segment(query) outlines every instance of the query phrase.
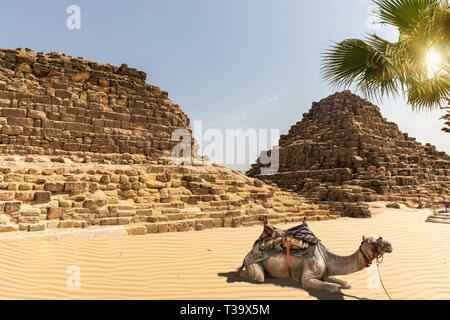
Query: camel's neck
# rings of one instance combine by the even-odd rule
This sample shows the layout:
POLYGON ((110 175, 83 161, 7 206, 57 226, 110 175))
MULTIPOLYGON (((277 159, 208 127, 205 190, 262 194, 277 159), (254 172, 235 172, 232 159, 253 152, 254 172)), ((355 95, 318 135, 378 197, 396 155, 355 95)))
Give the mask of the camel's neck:
POLYGON ((330 276, 337 275, 344 275, 356 272, 361 270, 365 268, 366 263, 365 259, 363 255, 358 248, 354 253, 348 256, 342 256, 334 254, 327 250, 326 254, 328 275, 330 276))

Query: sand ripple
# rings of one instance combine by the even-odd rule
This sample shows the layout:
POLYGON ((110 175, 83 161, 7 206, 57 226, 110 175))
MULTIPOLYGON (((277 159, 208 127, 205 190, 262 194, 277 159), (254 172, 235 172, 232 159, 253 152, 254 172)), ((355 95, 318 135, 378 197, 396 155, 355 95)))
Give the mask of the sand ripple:
MULTIPOLYGON (((386 295, 381 288, 369 289, 376 278, 376 268, 367 269, 354 274, 340 277, 352 283, 352 289, 343 291, 344 295, 335 296, 305 291, 296 283, 289 281, 270 281, 261 285, 235 279, 233 272, 240 264, 242 259, 261 232, 261 226, 236 229, 229 228, 190 232, 89 239, 71 239, 55 241, 36 240, 0 243, 0 299, 280 299, 353 298, 385 299, 386 295), (81 289, 74 290, 67 287, 68 266, 79 266, 81 289)), ((350 254, 357 249, 363 235, 380 235, 393 244, 394 252, 386 256, 382 268, 383 281, 393 299, 450 299, 450 225, 424 222, 429 212, 425 210, 376 209, 376 213, 372 219, 357 219, 343 218, 338 220, 311 222, 310 226, 327 247, 337 254, 350 254)))

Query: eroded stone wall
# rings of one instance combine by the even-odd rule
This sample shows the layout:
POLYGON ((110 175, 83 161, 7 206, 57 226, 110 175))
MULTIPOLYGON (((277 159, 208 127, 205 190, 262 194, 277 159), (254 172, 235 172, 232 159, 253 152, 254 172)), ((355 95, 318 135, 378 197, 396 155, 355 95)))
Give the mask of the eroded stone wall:
POLYGON ((126 159, 130 162, 140 162, 144 158, 159 159, 162 153, 168 153, 176 142, 170 140, 171 133, 178 128, 189 129, 189 120, 179 107, 168 99, 168 93, 153 85, 146 83, 146 74, 124 64, 118 67, 66 56, 60 53, 45 54, 28 50, 18 50, 0 49, 0 153, 8 154, 78 155, 96 159, 100 158, 115 162, 126 159), (140 157, 126 155, 142 155, 140 157))
POLYGON ((52 162, 52 158, 31 156, 25 157, 0 158, 0 232, 17 231, 39 231, 56 228, 82 228, 99 226, 124 225, 130 234, 138 234, 160 232, 197 230, 216 227, 235 227, 259 224, 267 218, 273 223, 299 221, 305 217, 309 220, 317 220, 335 218, 325 206, 316 205, 296 194, 282 191, 278 187, 269 185, 222 166, 205 163, 197 166, 161 165, 104 165, 96 163, 85 164, 52 162))

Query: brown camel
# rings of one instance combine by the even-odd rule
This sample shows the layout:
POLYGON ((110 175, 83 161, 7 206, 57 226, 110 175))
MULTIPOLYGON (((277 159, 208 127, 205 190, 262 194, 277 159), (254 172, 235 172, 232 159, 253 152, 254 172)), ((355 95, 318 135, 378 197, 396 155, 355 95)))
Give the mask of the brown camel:
POLYGON ((370 265, 374 259, 380 258, 386 253, 392 253, 392 248, 391 244, 380 237, 378 238, 370 236, 364 237, 358 249, 352 254, 348 256, 343 256, 337 255, 328 250, 320 241, 314 247, 314 251, 312 255, 307 257, 295 256, 290 256, 290 271, 288 270, 286 253, 282 252, 257 263, 247 264, 248 254, 238 272, 240 276, 259 282, 264 282, 265 272, 275 278, 292 278, 301 282, 304 288, 327 290, 328 292, 335 293, 342 289, 349 289, 350 285, 345 281, 337 279, 332 276, 339 275, 345 275, 359 271, 370 265))

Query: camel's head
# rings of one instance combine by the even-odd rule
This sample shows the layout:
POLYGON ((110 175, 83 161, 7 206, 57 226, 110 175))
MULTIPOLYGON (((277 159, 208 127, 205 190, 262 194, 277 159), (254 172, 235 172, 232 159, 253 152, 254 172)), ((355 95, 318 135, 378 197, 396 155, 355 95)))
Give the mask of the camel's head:
POLYGON ((367 251, 371 252, 374 248, 377 256, 381 256, 385 254, 386 253, 390 253, 393 251, 392 246, 389 242, 380 237, 377 238, 372 236, 366 236, 368 237, 363 236, 363 244, 367 245, 369 250, 367 251))

